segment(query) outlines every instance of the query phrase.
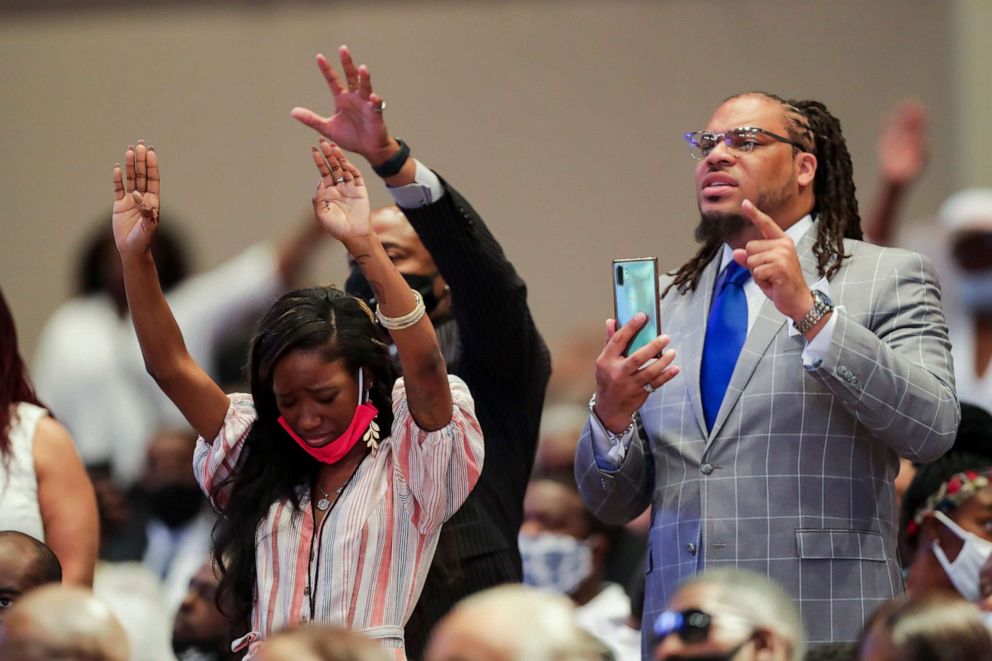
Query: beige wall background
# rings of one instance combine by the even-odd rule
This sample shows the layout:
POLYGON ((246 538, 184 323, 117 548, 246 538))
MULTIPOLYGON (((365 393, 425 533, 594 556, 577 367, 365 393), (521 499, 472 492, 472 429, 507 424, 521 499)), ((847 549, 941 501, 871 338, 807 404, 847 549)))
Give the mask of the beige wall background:
MULTIPOLYGON (((935 141, 929 170, 908 201, 907 218, 925 218, 972 168, 955 155, 959 134, 970 94, 962 89, 987 79, 987 64, 956 67, 957 60, 975 57, 990 12, 979 3, 900 0, 685 0, 604 2, 422 2, 235 4, 0 13, 0 223, 0 282, 18 321, 23 353, 31 357, 43 321, 72 291, 76 251, 97 217, 109 219, 111 167, 127 143, 142 137, 156 145, 162 165, 164 208, 178 217, 199 268, 214 266, 254 241, 285 236, 307 210, 315 181, 308 152, 313 136, 287 115, 295 104, 330 111, 331 100, 312 58, 345 42, 370 67, 376 88, 388 101, 389 126, 410 143, 416 156, 451 180, 479 209, 528 283, 535 317, 549 340, 600 324, 612 309, 608 267, 612 257, 658 255, 664 267, 676 267, 690 254, 696 217, 690 161, 679 136, 702 125, 719 102, 731 93, 757 88, 792 97, 821 99, 841 118, 851 147, 863 210, 876 189, 874 143, 880 118, 899 99, 915 95, 930 107, 935 141)), ((310 276, 319 281, 344 281, 344 252, 327 246, 310 276)), ((386 204, 389 196, 378 186, 373 201, 386 204)))

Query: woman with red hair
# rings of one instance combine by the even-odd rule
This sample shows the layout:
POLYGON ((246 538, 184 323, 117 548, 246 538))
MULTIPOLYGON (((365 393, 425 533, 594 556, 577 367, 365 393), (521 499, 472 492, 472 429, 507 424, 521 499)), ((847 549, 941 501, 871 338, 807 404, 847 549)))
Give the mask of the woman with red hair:
POLYGON ((22 358, 19 353, 13 316, 0 290, 0 530, 16 530, 32 536, 48 545, 58 557, 63 569, 63 582, 88 586, 92 584, 99 539, 98 519, 94 493, 68 431, 51 416, 35 394, 22 358))

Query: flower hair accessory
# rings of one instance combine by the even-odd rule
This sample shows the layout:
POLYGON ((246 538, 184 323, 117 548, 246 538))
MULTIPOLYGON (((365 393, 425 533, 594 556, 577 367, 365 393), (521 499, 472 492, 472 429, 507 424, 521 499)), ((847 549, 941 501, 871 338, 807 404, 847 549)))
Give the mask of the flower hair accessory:
POLYGON ((907 533, 911 538, 917 535, 925 517, 935 511, 941 511, 946 514, 955 509, 971 498, 979 491, 992 483, 992 467, 979 470, 968 470, 955 474, 942 484, 938 490, 928 497, 924 504, 916 512, 912 520, 907 526, 907 533))

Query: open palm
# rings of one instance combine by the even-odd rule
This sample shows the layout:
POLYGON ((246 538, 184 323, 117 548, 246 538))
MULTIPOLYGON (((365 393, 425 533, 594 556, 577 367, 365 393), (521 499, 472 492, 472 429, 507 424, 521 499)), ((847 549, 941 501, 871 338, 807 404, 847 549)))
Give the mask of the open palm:
POLYGON ((304 124, 314 129, 344 149, 370 158, 389 148, 389 136, 382 114, 383 103, 381 98, 373 92, 369 72, 365 65, 356 68, 346 45, 338 49, 346 81, 341 80, 323 55, 317 55, 318 66, 332 92, 334 111, 330 116, 324 117, 306 108, 298 107, 293 109, 292 116, 304 124))
POLYGON ((370 210, 368 195, 361 172, 347 160, 338 146, 322 140, 319 147, 312 148, 312 155, 321 177, 313 200, 313 204, 316 217, 332 236, 341 241, 367 236, 371 234, 370 210))
POLYGON ((122 255, 143 253, 148 250, 158 225, 160 204, 160 185, 157 155, 153 147, 146 147, 143 141, 138 141, 137 146, 129 145, 125 153, 126 189, 123 173, 119 164, 115 164, 113 172, 114 199, 112 220, 115 244, 122 255))

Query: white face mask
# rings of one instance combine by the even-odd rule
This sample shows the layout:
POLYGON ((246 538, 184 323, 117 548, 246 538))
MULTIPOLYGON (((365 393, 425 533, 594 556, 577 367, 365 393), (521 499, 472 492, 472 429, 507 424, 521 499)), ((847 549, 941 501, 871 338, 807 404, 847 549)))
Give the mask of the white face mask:
POLYGON ((951 563, 935 539, 932 545, 932 551, 951 582, 960 594, 970 602, 977 602, 980 596, 979 585, 979 572, 982 566, 992 553, 992 543, 970 532, 964 530, 942 512, 938 510, 933 513, 936 518, 964 542, 958 556, 951 563))
POLYGON ((550 533, 526 534, 520 533, 518 540, 523 566, 523 583, 529 585, 549 590, 568 596, 575 592, 582 583, 592 573, 592 554, 588 545, 583 541, 570 536, 550 533))
POLYGON ((957 282, 962 302, 970 312, 977 313, 992 311, 992 269, 976 272, 961 272, 957 274, 957 282))

